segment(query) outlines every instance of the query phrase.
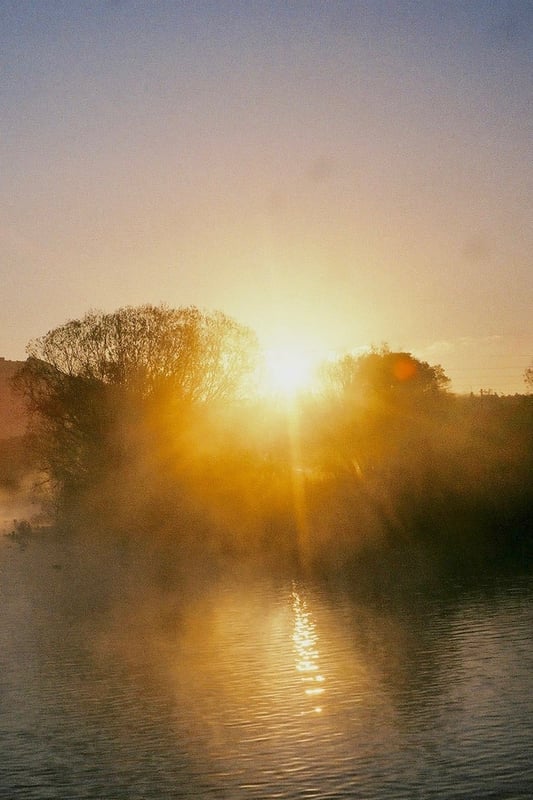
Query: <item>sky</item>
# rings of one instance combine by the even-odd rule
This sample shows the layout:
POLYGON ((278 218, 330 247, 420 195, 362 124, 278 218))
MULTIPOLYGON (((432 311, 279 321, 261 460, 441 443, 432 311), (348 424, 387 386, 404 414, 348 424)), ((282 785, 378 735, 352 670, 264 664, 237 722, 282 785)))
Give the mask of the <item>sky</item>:
POLYGON ((524 392, 523 370, 533 362, 533 186, 532 129, 533 0, 326 0, 223 0, 0 0, 0 356, 22 360, 28 341, 89 310, 153 303, 221 310, 255 330, 265 347, 298 347, 317 354, 340 354, 383 343, 444 367, 455 391, 524 392))

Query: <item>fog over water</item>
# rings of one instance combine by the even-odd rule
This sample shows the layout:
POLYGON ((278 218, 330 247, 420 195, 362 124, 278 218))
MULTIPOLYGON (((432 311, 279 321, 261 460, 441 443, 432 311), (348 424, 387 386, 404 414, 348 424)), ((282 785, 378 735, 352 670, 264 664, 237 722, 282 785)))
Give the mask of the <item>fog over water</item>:
POLYGON ((530 648, 532 579, 499 577, 467 587, 458 580, 431 592, 398 590, 394 599, 365 597, 355 586, 324 585, 297 575, 268 576, 242 564, 216 571, 206 562, 192 574, 164 575, 157 559, 119 546, 56 540, 50 535, 30 538, 23 550, 13 538, 3 538, 0 550, 0 747, 4 756, 0 770, 0 795, 12 798, 204 798, 510 798, 524 800, 532 795, 533 776, 528 757, 533 732, 530 697, 533 661, 530 648))

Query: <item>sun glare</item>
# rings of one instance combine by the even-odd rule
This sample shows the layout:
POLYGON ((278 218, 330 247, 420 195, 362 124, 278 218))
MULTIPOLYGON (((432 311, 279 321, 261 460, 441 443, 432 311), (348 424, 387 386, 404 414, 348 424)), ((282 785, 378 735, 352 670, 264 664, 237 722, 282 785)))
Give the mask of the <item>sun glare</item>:
POLYGON ((310 354, 295 348, 286 347, 282 348, 269 349, 264 352, 264 359, 262 385, 264 393, 288 399, 293 398, 303 391, 311 389, 315 376, 316 365, 310 354))

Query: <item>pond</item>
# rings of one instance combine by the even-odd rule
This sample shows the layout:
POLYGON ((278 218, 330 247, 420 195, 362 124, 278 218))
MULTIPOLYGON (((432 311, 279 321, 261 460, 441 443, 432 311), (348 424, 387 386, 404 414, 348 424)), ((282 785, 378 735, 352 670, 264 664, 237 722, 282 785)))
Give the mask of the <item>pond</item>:
POLYGON ((172 798, 497 798, 530 798, 533 794, 533 773, 529 758, 533 738, 531 633, 533 620, 531 577, 501 577, 469 589, 456 585, 438 593, 415 593, 365 600, 345 588, 292 578, 269 578, 233 568, 209 581, 203 576, 183 591, 178 587, 157 591, 142 584, 139 574, 126 570, 113 575, 114 597, 107 592, 109 558, 82 563, 79 552, 51 541, 32 540, 25 549, 5 540, 0 547, 0 796, 12 799, 77 798, 140 800, 172 798))

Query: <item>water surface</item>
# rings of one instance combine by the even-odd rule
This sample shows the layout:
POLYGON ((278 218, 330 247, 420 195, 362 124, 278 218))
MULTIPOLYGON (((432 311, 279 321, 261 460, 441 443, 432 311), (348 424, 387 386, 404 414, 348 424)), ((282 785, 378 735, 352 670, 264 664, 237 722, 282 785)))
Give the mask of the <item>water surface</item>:
POLYGON ((416 593, 365 601, 353 593, 292 578, 274 580, 235 571, 186 589, 151 590, 126 570, 113 576, 114 595, 107 595, 109 574, 97 560, 81 564, 80 554, 46 541, 32 541, 25 550, 4 542, 0 549, 0 798, 94 798, 140 800, 171 798, 492 798, 525 799, 533 795, 531 678, 532 582, 528 577, 495 579, 468 591, 458 585, 436 595, 416 593))

